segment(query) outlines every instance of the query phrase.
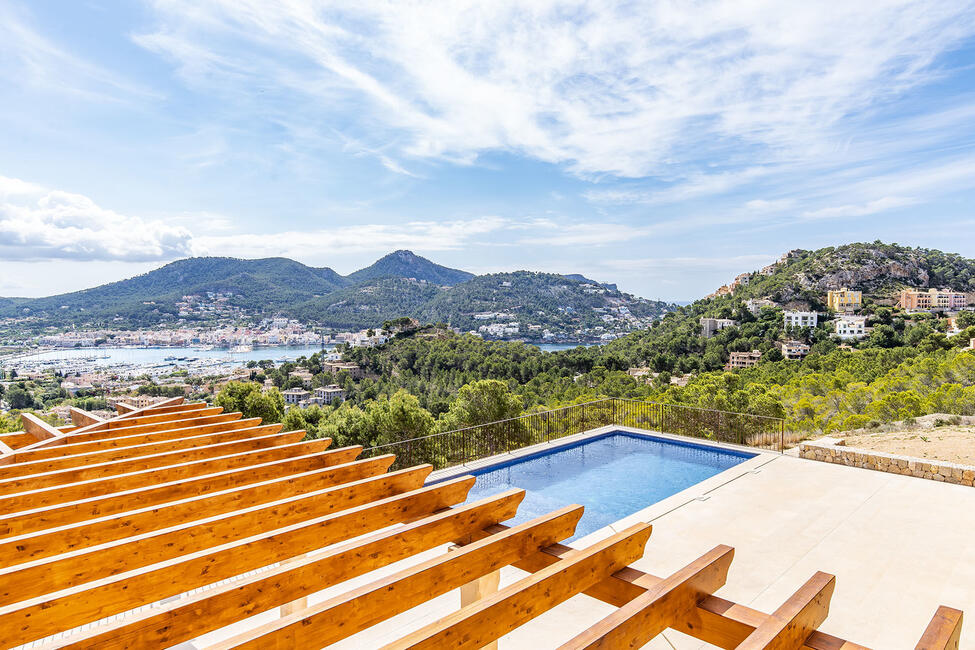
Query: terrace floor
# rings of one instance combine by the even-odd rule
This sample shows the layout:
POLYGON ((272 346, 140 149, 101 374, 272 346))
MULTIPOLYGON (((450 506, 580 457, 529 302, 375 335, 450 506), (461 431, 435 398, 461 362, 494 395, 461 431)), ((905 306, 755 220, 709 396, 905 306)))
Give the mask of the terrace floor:
MULTIPOLYGON (((975 648, 975 489, 773 454, 763 454, 636 515, 655 524, 645 556, 633 566, 658 575, 670 574, 720 543, 736 548, 727 585, 716 594, 770 613, 819 569, 837 575, 829 616, 819 629, 878 650, 912 649, 939 604, 965 610, 969 622, 963 626, 961 648, 975 648)), ((500 640, 500 648, 538 650, 559 645, 614 610, 607 605, 580 595, 500 640)), ((335 648, 372 648, 456 610, 460 597, 456 590, 353 637, 335 648)), ((645 647, 677 649, 711 647, 670 630, 645 647)), ((502 572, 502 587, 526 574, 509 567, 502 572)), ((351 582, 363 583, 404 567, 401 563, 351 582)), ((310 598, 311 604, 352 585, 344 584, 310 598)), ((582 546, 610 532, 605 528, 576 543, 582 546)), ((412 564, 431 555, 427 554, 407 561, 412 564)))

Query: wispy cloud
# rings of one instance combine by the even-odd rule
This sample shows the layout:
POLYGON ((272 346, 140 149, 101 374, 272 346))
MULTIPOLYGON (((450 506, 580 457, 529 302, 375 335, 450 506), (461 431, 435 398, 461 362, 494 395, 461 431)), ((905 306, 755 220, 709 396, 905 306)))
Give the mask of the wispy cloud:
MULTIPOLYGON (((609 174, 621 177, 664 175, 675 164, 752 148, 772 161, 829 150, 837 122, 940 75, 932 61, 973 32, 972 3, 957 0, 919 4, 904 0, 836 5, 825 11, 815 5, 760 0, 752 3, 712 2, 702 5, 601 3, 598 9, 585 2, 520 2, 390 3, 377 1, 300 3, 259 0, 156 0, 159 29, 136 37, 137 42, 172 59, 189 82, 239 94, 256 86, 285 100, 303 117, 355 111, 347 129, 375 147, 395 139, 400 156, 470 162, 486 151, 507 150, 561 165, 582 176, 609 174)), ((704 172, 681 192, 712 191, 723 177, 704 172)))
POLYGON ((861 204, 829 207, 804 212, 802 217, 813 219, 822 219, 846 217, 858 217, 876 214, 898 208, 917 204, 919 202, 916 198, 891 196, 881 198, 861 204))
POLYGON ((158 98, 159 94, 144 85, 130 80, 108 68, 96 64, 75 53, 68 51, 40 33, 32 24, 29 12, 19 9, 12 3, 0 4, 0 76, 10 87, 28 86, 59 95, 69 95, 100 102, 131 102, 158 98))

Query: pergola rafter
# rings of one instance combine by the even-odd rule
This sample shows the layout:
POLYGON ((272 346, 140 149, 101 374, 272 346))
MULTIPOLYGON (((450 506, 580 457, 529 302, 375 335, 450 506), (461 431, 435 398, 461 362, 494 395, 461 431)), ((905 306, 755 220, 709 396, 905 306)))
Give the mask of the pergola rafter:
MULTIPOLYGON (((330 449, 330 440, 303 441, 304 432, 281 432, 281 427, 177 398, 141 410, 119 404, 119 416, 103 419, 74 408, 73 427, 59 428, 25 415, 25 432, 3 435, 0 450, 0 646, 12 647, 43 639, 58 647, 89 648, 169 647, 233 625, 230 636, 214 648, 318 648, 344 639, 461 587, 461 608, 390 643, 389 648, 481 648, 580 593, 616 606, 616 611, 561 646, 566 649, 639 647, 671 627, 721 648, 847 650, 864 647, 817 630, 828 614, 835 577, 818 572, 769 615, 714 595, 726 582, 735 551, 720 545, 666 578, 657 577, 628 566, 643 555, 652 527, 640 523, 580 550, 559 543, 573 535, 583 507, 570 505, 511 528, 501 523, 514 517, 526 493, 516 489, 466 504, 473 476, 424 485, 432 467, 423 465, 392 472, 393 455, 357 460, 361 447, 330 449), (305 597, 359 576, 368 581, 310 606, 305 597), (504 566, 514 566, 530 574, 498 590, 496 576, 504 566), (425 559, 371 581, 369 573, 424 553, 425 559), (243 620, 280 607, 282 616, 250 628, 243 620)), ((962 612, 941 606, 915 646, 920 650, 958 648, 962 612)))

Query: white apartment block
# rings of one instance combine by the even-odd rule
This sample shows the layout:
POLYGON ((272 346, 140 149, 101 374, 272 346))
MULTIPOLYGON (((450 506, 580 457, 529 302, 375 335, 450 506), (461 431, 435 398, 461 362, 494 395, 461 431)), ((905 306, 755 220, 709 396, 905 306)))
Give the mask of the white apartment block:
POLYGON ((796 311, 785 311, 783 314, 784 328, 813 328, 817 326, 818 320, 818 313, 814 312, 796 311))
POLYGON ((291 405, 296 405, 300 402, 308 398, 311 394, 309 391, 299 388, 291 388, 281 392, 282 395, 286 404, 291 405))
POLYGON ((861 338, 866 335, 866 316, 859 316, 848 315, 839 317, 834 321, 835 327, 835 332, 838 337, 845 340, 861 338))
POLYGON ((342 388, 337 385, 329 385, 315 389, 315 395, 316 399, 320 400, 322 404, 329 405, 337 401, 344 401, 347 393, 342 388))

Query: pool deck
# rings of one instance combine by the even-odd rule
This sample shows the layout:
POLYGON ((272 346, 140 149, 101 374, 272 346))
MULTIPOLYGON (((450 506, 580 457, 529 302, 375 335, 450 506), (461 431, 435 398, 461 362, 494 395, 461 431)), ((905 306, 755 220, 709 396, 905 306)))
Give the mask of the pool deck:
MULTIPOLYGON (((818 569, 837 575, 830 615, 818 629, 879 650, 913 649, 938 605, 944 604, 966 611, 960 647, 975 650, 975 493, 974 488, 796 458, 776 453, 763 453, 573 544, 587 544, 632 520, 650 521, 655 525, 645 555, 632 566, 661 576, 670 574, 720 543, 736 548, 727 585, 716 594, 767 612, 774 610, 818 569)), ((557 646, 615 609, 586 596, 577 596, 501 639, 500 648, 537 650, 557 646)), ((459 593, 455 590, 333 646, 337 648, 373 648, 458 609, 459 593)), ((657 650, 713 647, 669 630, 645 647, 657 650)), ((406 567, 400 563, 309 597, 309 604, 406 567)), ((502 571, 502 587, 526 575, 510 566, 502 571)), ((405 561, 412 565, 446 550, 442 548, 405 561)), ((622 427, 609 427, 580 436, 593 436, 622 427)), ((439 479, 458 472, 454 469, 436 473, 439 479)))

